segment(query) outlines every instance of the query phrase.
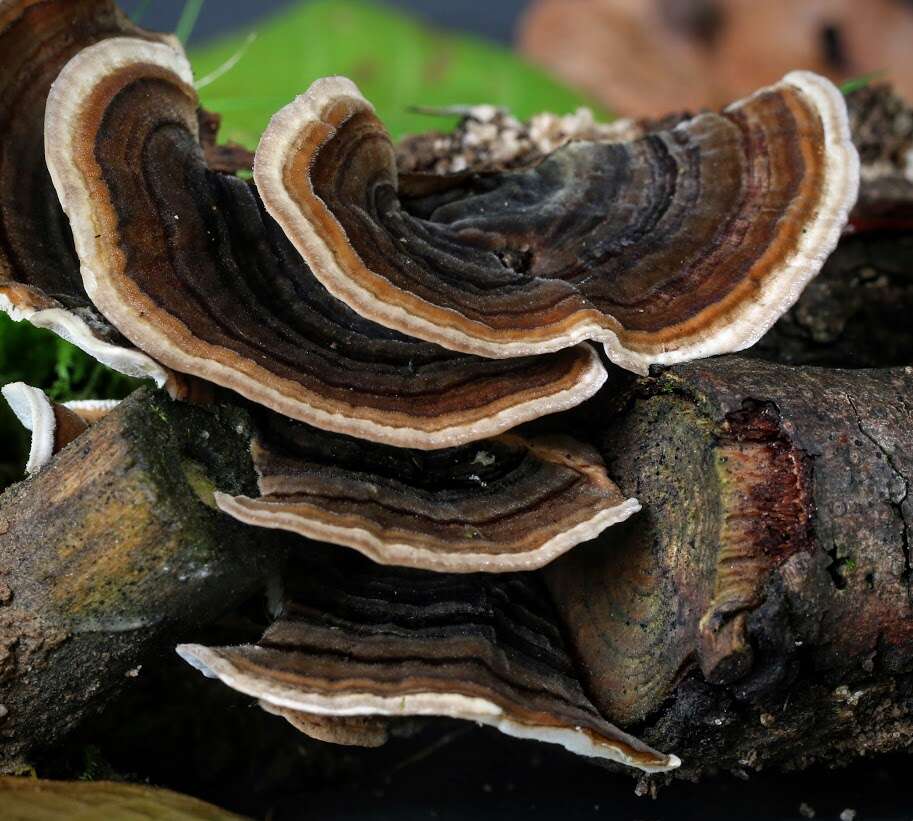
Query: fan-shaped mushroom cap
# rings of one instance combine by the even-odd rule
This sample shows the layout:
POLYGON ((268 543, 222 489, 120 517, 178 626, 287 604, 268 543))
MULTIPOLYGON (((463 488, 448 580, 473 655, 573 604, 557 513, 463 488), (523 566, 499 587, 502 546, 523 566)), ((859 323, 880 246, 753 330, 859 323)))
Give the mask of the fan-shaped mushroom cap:
POLYGON ((216 505, 231 516, 249 524, 292 531, 316 540, 351 547, 379 563, 455 572, 527 570, 544 565, 581 542, 592 539, 607 528, 630 517, 641 508, 636 499, 626 499, 608 478, 600 456, 592 449, 567 438, 528 441, 511 434, 458 448, 430 453, 372 445, 275 417, 252 443, 253 460, 259 474, 260 499, 215 494, 216 505))
POLYGON ((321 428, 405 447, 438 448, 493 435, 530 419, 578 404, 601 386, 607 375, 594 350, 583 346, 551 357, 496 363, 453 354, 438 347, 408 339, 366 321, 329 295, 315 278, 280 229, 264 211, 252 184, 207 169, 197 137, 197 104, 190 67, 182 55, 162 45, 121 37, 82 51, 62 72, 48 97, 47 163, 73 230, 87 293, 106 317, 135 344, 171 368, 229 388, 268 407, 321 428))
POLYGON ((400 191, 390 137, 354 84, 343 78, 322 79, 272 119, 255 157, 255 175, 264 203, 329 290, 369 319, 453 349, 493 357, 544 353, 590 339, 602 341, 612 362, 634 370, 737 350, 753 344, 795 300, 835 245, 858 190, 858 157, 850 139, 843 96, 827 79, 798 71, 718 114, 705 114, 627 144, 573 143, 557 150, 534 169, 474 176, 410 178, 400 191))
POLYGON ((133 376, 152 378, 162 386, 169 376, 159 364, 127 343, 93 308, 83 287, 69 229, 46 169, 43 145, 45 103, 51 84, 67 61, 83 48, 105 38, 129 33, 137 36, 152 37, 131 24, 110 0, 0 0, 0 147, 0 309, 17 321, 24 320, 58 334, 110 367, 133 376))
POLYGON ((448 716, 490 725, 510 735, 556 743, 579 755, 606 758, 653 772, 678 767, 677 757, 659 753, 605 721, 583 692, 551 604, 535 576, 456 576, 360 567, 357 563, 331 562, 307 573, 310 580, 256 646, 208 648, 197 645, 180 645, 178 654, 203 672, 276 708, 327 717, 411 716, 448 716))
POLYGON ((25 470, 30 474, 38 471, 58 452, 77 437, 89 426, 108 413, 118 404, 118 400, 82 400, 60 404, 51 402, 44 392, 21 382, 7 384, 2 387, 2 393, 14 414, 24 427, 32 433, 29 455, 25 470))
POLYGON ((74 400, 61 403, 65 408, 79 417, 88 425, 92 425, 101 419, 113 410, 120 404, 121 400, 113 399, 93 399, 89 400, 74 400))
MULTIPOLYGON (((2 393, 11 409, 23 426, 32 433, 29 455, 25 469, 30 474, 36 472, 49 461, 58 448, 55 434, 57 430, 57 421, 54 407, 41 390, 20 382, 3 385, 2 393)), ((65 417, 66 421, 78 426, 79 420, 71 415, 65 417)))

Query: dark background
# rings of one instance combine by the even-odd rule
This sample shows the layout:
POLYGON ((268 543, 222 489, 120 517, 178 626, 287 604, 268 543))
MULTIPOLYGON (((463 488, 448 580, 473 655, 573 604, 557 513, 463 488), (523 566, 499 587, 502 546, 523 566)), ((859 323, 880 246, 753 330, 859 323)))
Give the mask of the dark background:
MULTIPOLYGON (((634 796, 635 778, 611 773, 549 745, 515 741, 490 730, 455 725, 418 739, 394 740, 381 751, 350 751, 370 775, 341 786, 329 782, 325 787, 272 803, 273 819, 318 818, 349 819, 522 819, 529 821, 596 819, 629 819, 633 821, 759 821, 806 818, 812 809, 817 819, 838 819, 845 809, 856 810, 856 821, 912 821, 913 809, 909 772, 912 758, 900 755, 859 762, 840 771, 818 766, 802 773, 761 773, 742 780, 727 774, 698 785, 676 783, 660 792, 658 800, 634 796)), ((469 32, 506 44, 512 43, 517 20, 530 0, 374 0, 378 3, 407 11, 436 27, 469 32)), ((190 42, 197 43, 250 23, 297 0, 208 0, 203 6, 190 42)), ((173 31, 186 0, 151 0, 140 22, 149 29, 173 31)), ((121 0, 129 13, 141 5, 141 0, 121 0)))
MULTIPOLYGON (((474 33, 504 43, 511 43, 517 19, 530 0, 374 0, 380 4, 410 12, 432 25, 474 33)), ((210 0, 204 4, 189 42, 196 43, 252 22, 261 17, 291 4, 295 0, 210 0)), ((140 22, 150 29, 165 31, 173 30, 186 0, 151 0, 140 22)), ((121 6, 131 14, 142 4, 142 0, 122 0, 121 6)))

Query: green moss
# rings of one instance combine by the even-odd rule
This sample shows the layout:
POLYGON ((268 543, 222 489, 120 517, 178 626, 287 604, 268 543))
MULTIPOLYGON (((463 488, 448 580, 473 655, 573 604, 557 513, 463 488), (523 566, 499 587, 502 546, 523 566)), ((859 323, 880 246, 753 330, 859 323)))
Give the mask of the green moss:
POLYGON ((208 477, 204 467, 193 460, 183 460, 182 466, 184 477, 196 496, 203 504, 212 509, 217 509, 214 498, 217 488, 213 481, 208 477))

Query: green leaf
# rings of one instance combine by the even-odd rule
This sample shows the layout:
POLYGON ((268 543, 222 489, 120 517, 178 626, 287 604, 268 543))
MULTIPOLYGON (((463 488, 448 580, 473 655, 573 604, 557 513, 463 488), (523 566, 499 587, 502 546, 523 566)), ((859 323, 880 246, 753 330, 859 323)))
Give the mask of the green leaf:
POLYGON ((867 86, 876 81, 882 79, 885 75, 885 70, 879 70, 855 77, 848 80, 839 86, 839 89, 845 96, 867 86))
MULTIPOLYGON (((418 24, 409 17, 360 0, 317 0, 297 4, 278 16, 263 21, 253 29, 259 35, 232 69, 200 91, 203 105, 223 115, 222 140, 231 139, 253 148, 273 113, 303 91, 317 78, 342 73, 356 82, 397 139, 404 134, 451 127, 455 118, 433 118, 409 110, 412 105, 438 107, 460 104, 490 103, 507 107, 522 118, 544 110, 566 113, 589 103, 582 96, 567 89, 510 51, 471 37, 447 35, 418 24)), ((244 46, 249 30, 190 52, 196 75, 203 78, 223 65, 244 46)))

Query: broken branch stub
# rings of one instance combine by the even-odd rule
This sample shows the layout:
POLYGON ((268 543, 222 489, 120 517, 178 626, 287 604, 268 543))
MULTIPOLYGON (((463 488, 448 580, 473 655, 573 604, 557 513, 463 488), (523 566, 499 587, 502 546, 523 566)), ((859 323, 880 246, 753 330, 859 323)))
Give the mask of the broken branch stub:
POLYGON ((846 761, 864 752, 903 749, 913 740, 908 678, 913 669, 913 603, 909 549, 913 512, 908 477, 913 475, 912 376, 908 368, 869 370, 802 369, 734 357, 678 367, 640 385, 622 416, 604 431, 601 444, 609 469, 624 489, 636 486, 645 510, 635 524, 612 530, 613 550, 582 546, 543 570, 589 694, 605 716, 662 749, 675 749, 689 773, 846 761))
POLYGON ((212 507, 210 474, 237 493, 253 486, 253 473, 247 453, 248 426, 243 412, 220 405, 207 412, 141 390, 79 436, 36 474, 0 495, 0 706, 0 770, 16 771, 30 753, 53 744, 131 681, 127 674, 264 586, 266 578, 274 573, 286 547, 278 536, 230 522, 212 507))

